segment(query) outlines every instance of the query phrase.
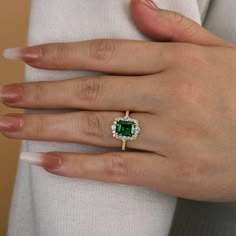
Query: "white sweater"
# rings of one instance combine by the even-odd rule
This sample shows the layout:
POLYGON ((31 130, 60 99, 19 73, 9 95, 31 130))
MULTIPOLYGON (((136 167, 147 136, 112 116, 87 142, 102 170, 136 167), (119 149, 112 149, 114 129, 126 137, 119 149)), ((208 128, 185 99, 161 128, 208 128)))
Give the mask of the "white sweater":
MULTIPOLYGON (((41 168, 20 162, 18 170, 9 221, 9 236, 167 236, 170 231, 176 206, 176 198, 147 188, 106 183, 82 179, 75 179, 56 176, 48 173, 41 168)), ((135 26, 129 14, 129 0, 32 0, 28 40, 28 45, 52 42, 66 42, 108 37, 115 38, 149 40, 135 26)), ((60 151, 93 153, 119 149, 108 149, 74 143, 27 141, 22 141, 21 151, 34 152, 60 151)), ((234 24, 223 17, 222 4, 228 5, 227 16, 233 16, 235 4, 236 0, 215 0, 213 3, 206 19, 206 26, 231 40, 236 36, 225 25, 234 24), (222 17, 222 22, 219 22, 219 17, 222 17)), ((180 12, 198 22, 204 19, 207 12, 209 0, 155 0, 160 7, 180 12)), ((61 80, 78 76, 98 75, 98 73, 81 71, 51 71, 35 69, 26 65, 25 81, 52 80, 61 80)), ((182 225, 181 218, 185 223, 187 212, 178 218, 179 222, 175 218, 171 234, 178 236, 192 236, 188 230, 192 226, 185 226, 186 230, 184 235, 178 225, 182 225)), ((195 203, 190 201, 188 205, 191 216, 190 207, 195 203)), ((27 110, 26 112, 40 112, 27 110)), ((209 234, 196 234, 200 236, 209 234)), ((216 235, 209 233, 210 236, 216 235)))

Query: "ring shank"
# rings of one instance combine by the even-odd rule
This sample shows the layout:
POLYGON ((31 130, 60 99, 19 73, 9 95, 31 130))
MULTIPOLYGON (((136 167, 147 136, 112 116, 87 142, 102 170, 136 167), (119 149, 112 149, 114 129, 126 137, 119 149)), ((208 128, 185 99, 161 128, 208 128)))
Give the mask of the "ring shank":
POLYGON ((126 141, 122 141, 122 151, 125 151, 126 143, 126 141))
MULTIPOLYGON (((122 141, 122 151, 125 151, 126 145, 126 141, 122 141)), ((125 116, 127 116, 128 118, 130 111, 128 109, 125 114, 125 116)))

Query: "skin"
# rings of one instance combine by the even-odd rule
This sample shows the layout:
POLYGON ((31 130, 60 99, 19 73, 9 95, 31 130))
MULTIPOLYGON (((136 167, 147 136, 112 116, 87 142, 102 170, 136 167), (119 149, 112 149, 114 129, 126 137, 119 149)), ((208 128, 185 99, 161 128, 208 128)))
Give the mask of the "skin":
POLYGON ((155 41, 146 41, 99 39, 72 43, 51 43, 22 49, 20 59, 34 68, 54 70, 90 70, 103 72, 109 74, 102 76, 71 78, 61 81, 31 82, 1 86, 2 103, 9 107, 37 109, 80 109, 80 112, 57 114, 8 114, 1 117, 1 121, 6 120, 5 126, 0 128, 2 134, 10 138, 21 139, 75 142, 104 147, 121 147, 121 141, 113 138, 110 127, 115 117, 123 117, 125 109, 131 111, 130 117, 139 120, 141 131, 136 140, 127 142, 127 147, 135 150, 122 152, 108 152, 100 154, 89 154, 54 152, 41 153, 43 161, 39 164, 52 174, 91 179, 101 181, 148 187, 173 195, 194 200, 223 202, 236 200, 236 144, 236 84, 235 80, 236 70, 236 49, 234 45, 210 33, 194 22, 174 12, 158 9, 151 9, 141 1, 131 0, 130 10, 133 18, 140 30, 155 41), (122 95, 118 92, 117 88, 122 91, 122 95), (39 52, 37 56, 31 52, 39 52), (133 56, 135 51, 135 61, 133 56))

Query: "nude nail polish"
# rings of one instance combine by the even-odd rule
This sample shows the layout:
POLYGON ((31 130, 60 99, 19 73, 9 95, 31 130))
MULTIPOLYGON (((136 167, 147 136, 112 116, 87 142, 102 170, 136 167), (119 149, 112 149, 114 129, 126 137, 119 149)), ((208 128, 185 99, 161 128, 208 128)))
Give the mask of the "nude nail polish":
POLYGON ((4 50, 3 53, 3 57, 7 59, 10 59, 15 60, 20 59, 21 55, 21 49, 19 48, 8 48, 4 50))
POLYGON ((20 101, 21 97, 22 97, 23 91, 21 86, 16 84, 12 84, 10 85, 0 85, 0 102, 5 103, 12 103, 20 101))
POLYGON ((31 46, 33 47, 17 48, 8 48, 3 51, 3 57, 7 59, 16 60, 22 60, 26 62, 34 62, 38 60, 42 55, 42 50, 41 48, 36 46, 31 46))
POLYGON ((11 115, 5 115, 0 117, 0 132, 16 132, 20 130, 23 125, 23 118, 22 120, 21 116, 11 115))
POLYGON ((46 169, 52 169, 50 170, 57 169, 61 166, 61 158, 48 153, 44 153, 26 152, 22 152, 20 155, 20 159, 23 161, 27 162, 30 164, 42 167, 46 169))

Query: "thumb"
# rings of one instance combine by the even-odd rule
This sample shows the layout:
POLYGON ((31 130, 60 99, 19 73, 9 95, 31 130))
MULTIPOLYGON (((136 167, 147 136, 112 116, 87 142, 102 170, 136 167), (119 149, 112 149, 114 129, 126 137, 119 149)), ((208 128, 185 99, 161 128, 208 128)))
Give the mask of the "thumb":
POLYGON ((157 7, 155 3, 151 0, 131 0, 130 10, 131 14, 140 30, 147 35, 156 40, 161 41, 183 42, 188 43, 211 46, 233 46, 228 42, 227 42, 213 34, 208 31, 195 22, 188 18, 187 18, 180 14, 175 12, 161 9, 157 7))

